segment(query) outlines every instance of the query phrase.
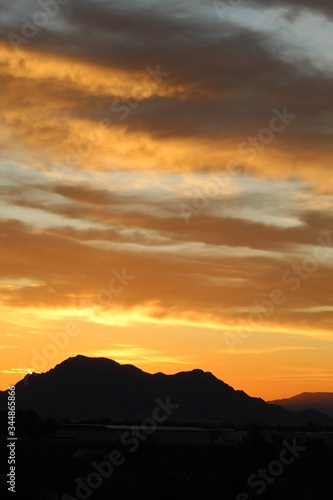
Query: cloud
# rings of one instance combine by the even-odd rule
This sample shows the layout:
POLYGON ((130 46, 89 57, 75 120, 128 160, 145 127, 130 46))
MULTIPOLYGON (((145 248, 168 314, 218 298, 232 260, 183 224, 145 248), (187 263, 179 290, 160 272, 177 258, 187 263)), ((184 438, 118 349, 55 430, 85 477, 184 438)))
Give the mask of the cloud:
MULTIPOLYGON (((323 214, 305 214, 303 219, 312 223, 290 228, 284 228, 243 219, 202 215, 194 218, 186 231, 182 218, 153 216, 142 213, 139 205, 136 211, 126 211, 126 199, 101 190, 55 185, 52 190, 72 200, 60 208, 60 212, 73 217, 73 205, 78 216, 92 222, 92 229, 82 230, 69 226, 40 229, 14 221, 2 222, 0 229, 10 235, 0 255, 2 280, 12 283, 11 287, 0 287, 2 302, 10 307, 63 308, 79 307, 90 301, 98 309, 105 309, 103 301, 97 300, 103 289, 106 297, 112 269, 123 270, 135 278, 121 294, 113 295, 112 303, 106 305, 106 311, 147 308, 152 318, 174 318, 210 322, 215 325, 233 324, 249 315, 255 301, 264 301, 275 288, 281 288, 286 296, 286 305, 277 309, 271 320, 284 325, 296 325, 306 317, 306 324, 324 328, 331 327, 331 312, 327 311, 311 312, 311 306, 326 306, 330 304, 327 280, 333 271, 326 259, 318 263, 315 270, 302 280, 297 291, 291 290, 296 275, 292 265, 301 265, 306 256, 313 255, 313 248, 318 244, 316 239, 329 224, 323 214), (315 227, 316 217, 325 220, 324 227, 315 227), (21 277, 32 281, 27 285, 14 282, 21 277), (263 255, 248 252, 247 248, 267 252, 263 255), (24 252, 17 253, 19 248, 24 248, 24 252), (300 307, 305 309, 301 312, 296 311, 300 307), (103 227, 93 227, 96 223, 103 227), (288 277, 282 278, 287 271, 288 277), (234 251, 227 252, 228 247, 234 251)), ((57 203, 44 208, 58 211, 57 203)))
MULTIPOLYGON (((310 0, 270 0, 269 7, 282 7, 287 8, 291 11, 302 11, 307 10, 313 13, 319 13, 328 18, 331 19, 333 18, 333 8, 331 3, 326 0, 320 0, 315 2, 315 3, 310 0)), ((262 8, 263 7, 267 8, 267 3, 263 0, 244 0, 239 3, 239 7, 244 6, 245 4, 262 8)), ((216 5, 228 4, 228 0, 218 0, 216 5)), ((293 20, 294 16, 290 19, 293 20)))
MULTIPOLYGON (((68 227, 49 229, 53 234, 58 234, 81 241, 106 240, 129 242, 133 241, 143 244, 155 235, 156 243, 160 241, 158 237, 164 238, 164 243, 199 243, 219 246, 244 247, 261 250, 278 251, 292 251, 298 246, 317 245, 317 238, 328 232, 332 226, 332 218, 322 211, 300 212, 292 227, 285 227, 239 217, 235 214, 229 217, 200 211, 191 206, 191 199, 180 198, 162 203, 137 195, 120 194, 116 191, 73 184, 33 185, 30 189, 33 194, 38 190, 45 195, 45 199, 38 199, 32 195, 27 196, 30 187, 26 186, 26 194, 22 196, 20 187, 3 188, 2 193, 18 206, 29 207, 61 215, 66 218, 83 220, 99 226, 83 230, 68 227), (180 210, 176 210, 181 204, 193 210, 191 223, 186 227, 180 210), (50 194, 60 195, 56 201, 50 198, 50 194), (125 227, 128 232, 122 232, 125 227)), ((256 198, 257 194, 231 196, 226 199, 221 198, 218 202, 223 206, 249 204, 256 198)), ((272 199, 270 195, 265 195, 261 201, 262 207, 272 199)), ((3 231, 9 230, 9 226, 4 226, 3 231)))
POLYGON ((285 48, 272 33, 260 33, 220 20, 208 20, 211 30, 198 18, 184 18, 161 9, 123 8, 118 4, 110 5, 83 1, 78 11, 73 3, 61 10, 62 28, 60 23, 56 31, 43 29, 17 55, 6 42, 1 46, 4 57, 2 86, 7 98, 2 101, 4 146, 15 150, 18 139, 31 158, 38 153, 37 165, 51 167, 55 161, 70 168, 101 170, 107 169, 111 162, 124 169, 141 168, 152 171, 200 171, 205 168, 222 169, 231 158, 237 159, 247 171, 264 176, 286 177, 292 171, 302 179, 308 179, 322 191, 332 192, 332 182, 328 173, 331 155, 332 75, 316 69, 309 59, 291 60, 284 56, 285 48), (254 148, 248 145, 250 140, 268 127, 276 109, 281 111, 285 108, 296 118, 268 143, 254 148), (142 83, 147 75, 147 66, 168 75, 150 85, 147 93, 142 83), (20 91, 23 85, 25 89, 24 96, 20 91))

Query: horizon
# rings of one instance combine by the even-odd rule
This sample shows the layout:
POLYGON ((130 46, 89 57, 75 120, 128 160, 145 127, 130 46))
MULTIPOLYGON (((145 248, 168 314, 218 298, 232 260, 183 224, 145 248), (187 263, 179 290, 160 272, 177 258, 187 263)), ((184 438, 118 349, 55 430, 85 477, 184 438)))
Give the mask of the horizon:
MULTIPOLYGON (((143 372, 152 375, 160 374, 167 375, 176 375, 182 373, 190 373, 197 370, 207 373, 212 375, 220 381, 230 386, 236 391, 240 391, 247 392, 240 388, 233 387, 224 380, 219 378, 213 373, 209 371, 202 370, 201 368, 194 368, 186 370, 177 371, 172 373, 156 372, 151 372, 147 370, 142 369, 134 364, 130 363, 120 363, 112 358, 88 356, 81 354, 77 354, 61 361, 55 365, 49 368, 45 371, 39 372, 35 371, 27 374, 21 379, 16 382, 15 385, 19 382, 24 381, 26 377, 37 375, 41 375, 45 374, 66 362, 78 358, 84 358, 92 360, 106 360, 117 363, 120 366, 133 366, 139 369, 143 372)), ((289 399, 290 397, 303 395, 306 394, 333 394, 333 392, 322 392, 318 391, 314 392, 305 392, 307 391, 291 395, 284 398, 275 398, 278 399, 289 399)), ((250 397, 261 397, 259 396, 254 396, 250 394, 246 393, 250 397)), ((264 398, 260 398, 267 402, 272 401, 264 398)), ((7 388, 4 389, 0 388, 0 391, 6 391, 7 388)))
POLYGON ((63 0, 28 0, 23 4, 4 1, 0 22, 1 87, 0 154, 0 262, 1 344, 0 389, 4 390, 32 371, 47 371, 75 353, 134 365, 149 373, 171 374, 198 369, 211 373, 235 389, 265 400, 288 398, 304 392, 333 392, 333 262, 332 99, 333 5, 297 0, 194 1, 125 0, 118 2, 63 0))

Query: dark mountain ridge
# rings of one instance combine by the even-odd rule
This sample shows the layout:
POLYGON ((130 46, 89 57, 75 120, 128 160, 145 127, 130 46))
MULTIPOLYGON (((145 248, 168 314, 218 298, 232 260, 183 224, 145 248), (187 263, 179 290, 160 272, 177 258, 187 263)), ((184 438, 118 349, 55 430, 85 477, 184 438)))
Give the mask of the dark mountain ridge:
MULTIPOLYGON (((122 365, 112 360, 104 358, 90 358, 80 355, 64 361, 45 373, 28 376, 16 384, 16 404, 18 409, 33 409, 42 417, 85 419, 96 419, 107 418, 119 421, 136 419, 151 416, 156 404, 156 397, 163 401, 168 397, 171 403, 180 406, 170 415, 171 420, 178 421, 219 422, 223 421, 285 423, 302 423, 311 422, 329 424, 333 422, 327 415, 316 411, 291 412, 274 404, 269 404, 259 398, 252 398, 242 391, 237 391, 210 373, 197 369, 172 375, 166 375, 162 373, 150 374, 132 365, 122 365)), ((2 391, 0 395, 0 409, 7 408, 7 393, 2 391)))
POLYGON ((318 392, 314 393, 310 392, 304 392, 295 396, 288 398, 272 401, 270 403, 279 405, 291 411, 303 411, 309 409, 316 410, 324 413, 328 415, 333 419, 333 393, 327 392, 318 392))

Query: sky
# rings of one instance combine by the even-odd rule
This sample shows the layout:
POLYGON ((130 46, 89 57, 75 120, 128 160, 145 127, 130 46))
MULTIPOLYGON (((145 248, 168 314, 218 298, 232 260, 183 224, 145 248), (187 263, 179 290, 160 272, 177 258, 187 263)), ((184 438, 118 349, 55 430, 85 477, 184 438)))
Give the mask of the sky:
POLYGON ((122 363, 131 363, 150 373, 175 373, 201 367, 235 388, 267 400, 294 395, 301 392, 333 391, 333 291, 333 184, 331 169, 333 124, 332 71, 333 37, 333 3, 323 0, 138 1, 68 0, 2 0, 0 15, 0 196, 0 332, 0 389, 5 389, 33 371, 44 372, 75 354, 107 357, 122 363))

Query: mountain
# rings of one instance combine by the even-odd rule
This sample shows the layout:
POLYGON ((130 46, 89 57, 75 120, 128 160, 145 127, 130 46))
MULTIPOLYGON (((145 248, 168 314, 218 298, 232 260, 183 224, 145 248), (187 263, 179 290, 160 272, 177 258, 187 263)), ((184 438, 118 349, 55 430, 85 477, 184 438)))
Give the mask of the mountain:
MULTIPOLYGON (((310 421, 318 423, 333 423, 328 416, 316 411, 309 411, 293 413, 279 406, 267 403, 261 399, 250 397, 242 391, 235 390, 210 373, 198 369, 188 372, 181 372, 174 375, 166 375, 162 373, 149 374, 131 365, 121 365, 114 361, 104 358, 90 358, 79 355, 64 361, 48 372, 27 377, 16 384, 16 405, 18 409, 33 409, 41 416, 60 418, 94 419, 108 418, 120 421, 151 416, 156 406, 155 398, 165 401, 168 396, 171 404, 180 406, 172 414, 170 418, 176 421, 224 421, 286 423, 301 423, 310 421)), ((7 392, 0 392, 0 409, 5 409, 7 405, 7 392)))
POLYGON ((321 392, 312 393, 310 392, 304 392, 293 397, 289 398, 272 401, 270 403, 279 405, 291 411, 301 411, 309 409, 317 410, 326 414, 333 418, 333 393, 321 392))

